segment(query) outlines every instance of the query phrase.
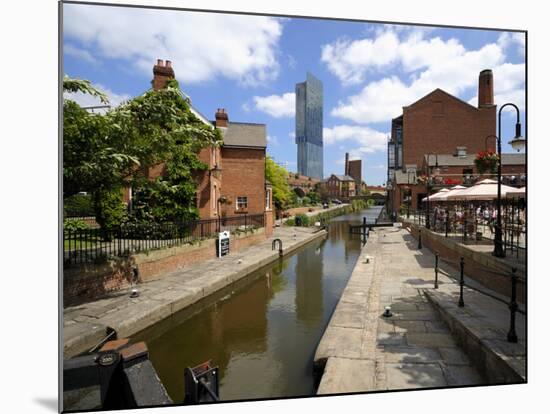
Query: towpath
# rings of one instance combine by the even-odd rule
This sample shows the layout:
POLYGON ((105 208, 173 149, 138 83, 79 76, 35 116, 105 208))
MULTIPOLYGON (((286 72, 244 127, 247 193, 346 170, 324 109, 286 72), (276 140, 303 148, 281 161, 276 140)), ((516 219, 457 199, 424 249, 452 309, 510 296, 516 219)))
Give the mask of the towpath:
POLYGON ((518 320, 520 343, 507 346, 506 332, 509 315, 505 305, 467 288, 464 295, 466 307, 457 309, 458 287, 457 283, 458 271, 442 263, 439 279, 439 289, 434 290, 434 255, 427 248, 417 249, 417 241, 403 228, 380 228, 372 231, 315 354, 315 366, 323 372, 317 394, 333 394, 382 390, 391 390, 483 384, 494 382, 515 382, 507 377, 498 377, 495 372, 502 373, 510 368, 508 362, 501 363, 500 357, 506 358, 511 355, 517 372, 524 373, 524 354, 525 323, 520 314, 518 320), (471 347, 464 353, 464 338, 470 334, 474 350, 484 356, 498 349, 495 366, 488 364, 495 362, 490 357, 482 361, 470 357, 471 347), (449 327, 459 325, 461 320, 471 325, 462 333, 449 327), (387 318, 382 315, 386 306, 390 306, 393 316, 387 318))

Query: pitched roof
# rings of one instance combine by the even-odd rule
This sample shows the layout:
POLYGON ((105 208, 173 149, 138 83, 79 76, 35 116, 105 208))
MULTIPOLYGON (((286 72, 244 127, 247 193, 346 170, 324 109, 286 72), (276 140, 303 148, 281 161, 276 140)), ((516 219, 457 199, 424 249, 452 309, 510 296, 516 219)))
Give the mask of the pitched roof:
POLYGON ((347 175, 341 175, 331 174, 339 180, 342 181, 356 181, 351 176, 347 175))
POLYGON ((461 103, 467 107, 471 108, 470 109, 479 111, 478 107, 474 106, 467 102, 439 88, 437 88, 432 91, 411 104, 404 107, 404 108, 408 108, 412 107, 421 102, 425 100, 431 96, 437 93, 441 93, 461 103))
POLYGON ((229 122, 227 128, 221 129, 223 136, 224 146, 253 147, 262 148, 266 148, 267 144, 266 133, 266 125, 264 124, 245 123, 235 122, 229 122))

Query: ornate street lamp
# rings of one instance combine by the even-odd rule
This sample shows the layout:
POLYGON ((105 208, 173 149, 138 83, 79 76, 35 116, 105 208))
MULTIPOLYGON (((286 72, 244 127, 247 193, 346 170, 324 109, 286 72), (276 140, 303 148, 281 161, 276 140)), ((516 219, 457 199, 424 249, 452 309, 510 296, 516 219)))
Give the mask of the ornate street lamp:
POLYGON ((431 228, 430 222, 429 211, 430 207, 429 200, 431 186, 430 184, 431 176, 430 172, 431 172, 429 161, 430 161, 430 157, 431 155, 435 155, 436 159, 436 163, 435 165, 436 171, 439 171, 438 162, 438 158, 437 154, 428 153, 426 157, 427 157, 427 161, 428 175, 426 182, 427 196, 426 203, 427 201, 426 216, 426 228, 429 229, 431 228))
POLYGON ((494 135, 486 137, 486 144, 487 142, 487 138, 496 138, 497 142, 498 165, 497 172, 497 222, 495 226, 494 248, 493 255, 496 257, 505 257, 505 250, 503 249, 502 234, 501 200, 502 163, 501 156, 501 115, 504 108, 511 105, 516 111, 517 116, 515 136, 509 143, 513 149, 519 152, 525 147, 526 139, 521 136, 520 110, 514 103, 506 103, 500 107, 498 119, 498 136, 494 136, 494 135))

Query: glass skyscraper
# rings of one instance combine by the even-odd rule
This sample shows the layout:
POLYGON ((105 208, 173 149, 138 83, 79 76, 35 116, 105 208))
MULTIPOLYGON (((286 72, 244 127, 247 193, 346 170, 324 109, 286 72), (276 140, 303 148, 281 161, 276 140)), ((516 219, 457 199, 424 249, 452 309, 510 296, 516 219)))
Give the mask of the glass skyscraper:
POLYGON ((296 128, 295 132, 297 148, 297 161, 298 173, 307 176, 314 178, 323 179, 323 86, 321 81, 308 72, 305 82, 296 84, 296 128))

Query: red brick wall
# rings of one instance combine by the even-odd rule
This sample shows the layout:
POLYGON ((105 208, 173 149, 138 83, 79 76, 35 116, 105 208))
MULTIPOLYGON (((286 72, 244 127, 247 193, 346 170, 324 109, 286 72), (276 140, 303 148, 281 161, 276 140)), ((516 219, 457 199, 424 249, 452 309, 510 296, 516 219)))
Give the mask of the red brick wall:
POLYGON ((222 206, 222 215, 225 211, 226 216, 232 216, 245 213, 245 211, 237 210, 237 197, 244 196, 248 198, 248 207, 247 214, 263 214, 265 210, 265 149, 251 149, 231 148, 223 147, 221 153, 223 161, 222 180, 222 195, 229 197, 231 204, 222 206))
POLYGON ((361 187, 360 186, 362 181, 362 164, 361 160, 353 160, 348 162, 348 167, 349 171, 348 175, 355 179, 355 183, 356 189, 361 187))
MULTIPOLYGON (((138 266, 140 282, 161 278, 163 274, 177 270, 198 262, 216 257, 216 239, 203 241, 199 246, 185 246, 153 251, 132 256, 128 259, 120 259, 101 265, 86 265, 64 269, 64 279, 63 300, 65 305, 81 302, 104 295, 108 293, 129 287, 133 276, 132 267, 138 266)), ((231 235, 231 251, 235 252, 265 240, 272 232, 272 225, 269 230, 260 229, 250 235, 231 235)))
MULTIPOLYGON (((440 90, 436 90, 413 105, 403 108, 403 152, 404 164, 415 164, 419 167, 422 166, 424 154, 432 153, 447 154, 454 153, 457 146, 465 146, 468 153, 475 153, 485 149, 485 139, 488 135, 495 134, 496 124, 496 106, 479 109, 466 104, 440 90)), ((489 140, 488 145, 490 150, 495 150, 494 140, 489 140)))

